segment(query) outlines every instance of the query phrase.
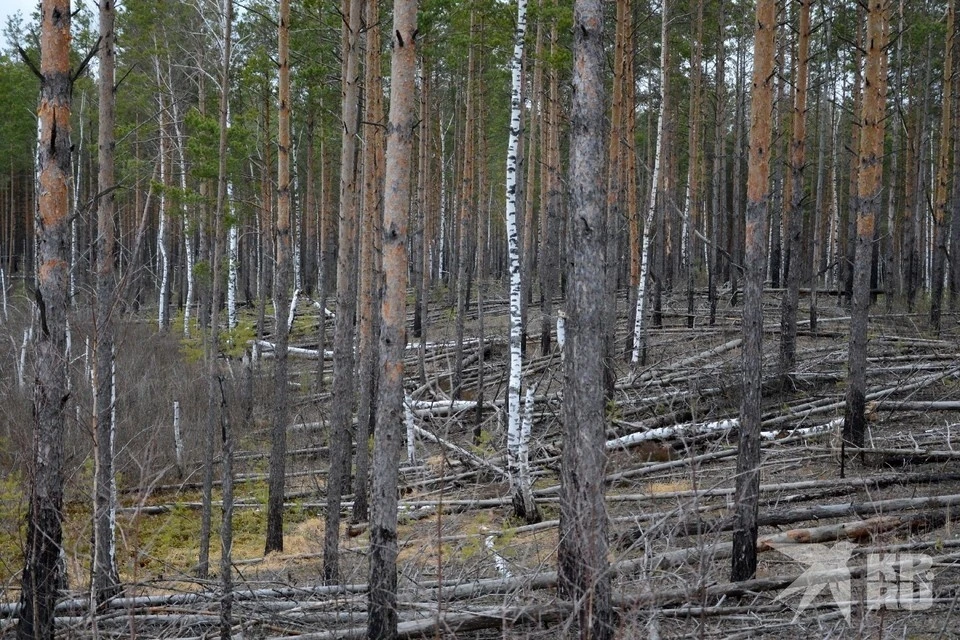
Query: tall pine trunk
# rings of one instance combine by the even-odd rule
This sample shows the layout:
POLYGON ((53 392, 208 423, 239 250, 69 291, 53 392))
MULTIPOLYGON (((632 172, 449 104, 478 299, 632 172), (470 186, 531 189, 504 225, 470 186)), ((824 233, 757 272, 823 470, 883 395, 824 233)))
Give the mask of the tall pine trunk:
POLYGON ((101 46, 99 53, 100 76, 99 81, 100 101, 98 149, 98 229, 96 250, 97 266, 97 299, 94 383, 94 519, 94 543, 92 569, 92 600, 99 606, 119 592, 119 578, 116 563, 115 529, 116 521, 116 488, 114 466, 115 431, 113 398, 114 330, 113 313, 115 302, 114 248, 115 182, 114 158, 115 140, 115 80, 114 0, 100 0, 100 24, 101 46))
POLYGON ((68 215, 71 154, 70 0, 43 0, 41 7, 41 92, 38 112, 37 189, 37 245, 36 302, 39 309, 40 326, 35 338, 34 429, 34 454, 30 468, 32 478, 27 515, 27 531, 17 636, 19 640, 53 640, 55 628, 54 610, 63 578, 61 561, 64 478, 64 410, 67 394, 66 370, 64 363, 69 277, 69 228, 68 215))
POLYGON ((378 302, 382 277, 378 265, 378 242, 382 221, 383 173, 384 160, 383 107, 380 55, 381 41, 379 21, 379 0, 366 0, 366 56, 364 89, 363 184, 363 200, 360 242, 360 270, 358 346, 358 385, 359 397, 356 438, 353 520, 359 522, 367 519, 370 451, 368 441, 374 425, 376 410, 379 317, 378 302))
POLYGON ((604 374, 602 361, 605 335, 603 303, 606 294, 604 278, 604 254, 607 243, 604 198, 597 176, 603 171, 603 14, 600 0, 576 0, 574 10, 573 102, 571 112, 571 133, 570 210, 567 266, 568 270, 567 329, 564 364, 563 427, 564 443, 561 466, 560 545, 558 551, 559 590, 562 596, 574 604, 571 632, 583 639, 604 640, 614 637, 607 552, 607 516, 604 502, 605 434, 606 428, 604 374))
POLYGON ((785 256, 786 292, 782 300, 781 311, 781 334, 779 360, 780 375, 785 378, 795 366, 796 359, 797 312, 801 274, 801 246, 803 203, 805 198, 804 169, 805 163, 806 111, 810 25, 810 0, 799 0, 800 7, 795 86, 796 91, 793 112, 793 127, 789 163, 791 185, 788 221, 786 226, 787 240, 785 256))
POLYGON ((864 445, 865 421, 867 326, 870 298, 870 264, 875 222, 881 208, 883 161, 884 124, 887 86, 886 61, 887 18, 885 0, 871 0, 868 6, 867 19, 865 87, 862 103, 862 111, 859 115, 860 129, 857 223, 857 242, 848 354, 848 383, 843 431, 843 442, 860 448, 864 445))
POLYGON ((417 0, 394 0, 394 13, 390 112, 388 125, 384 199, 383 248, 384 287, 381 302, 380 367, 374 454, 370 554, 368 637, 389 640, 397 635, 397 491, 399 459, 404 430, 403 391, 407 274, 407 234, 410 194, 410 170, 412 161, 413 131, 416 124, 415 94, 417 15, 417 0))
POLYGON ((939 335, 941 326, 941 313, 947 252, 949 207, 949 191, 951 148, 953 142, 953 121, 951 116, 952 102, 951 91, 953 83, 953 59, 955 19, 955 2, 951 0, 947 8, 947 28, 945 46, 945 56, 942 86, 942 115, 935 190, 935 201, 933 211, 933 245, 930 320, 931 327, 935 334, 939 335))
POLYGON ((283 550, 283 518, 285 482, 286 436, 288 409, 288 359, 287 355, 289 336, 288 316, 290 309, 290 264, 291 168, 290 164, 291 132, 289 41, 290 0, 280 0, 279 11, 278 38, 279 78, 278 87, 278 178, 276 232, 276 262, 277 276, 274 294, 275 310, 275 345, 273 415, 268 489, 267 522, 265 553, 283 550))
POLYGON ((760 470, 760 444, 763 314, 762 297, 767 240, 772 111, 774 71, 774 45, 776 34, 776 0, 757 0, 754 61, 745 228, 742 390, 739 446, 736 480, 736 526, 733 536, 732 580, 739 581, 751 578, 757 571, 757 522, 760 470))
POLYGON ((356 141, 359 125, 359 59, 362 0, 344 0, 344 43, 341 120, 343 128, 341 148, 340 215, 337 281, 337 296, 333 364, 333 396, 337 400, 332 404, 331 419, 330 468, 328 474, 323 565, 323 578, 326 584, 337 584, 340 579, 338 556, 341 500, 344 487, 349 487, 351 451, 351 423, 355 400, 354 321, 357 289, 356 270, 358 215, 358 163, 356 141))

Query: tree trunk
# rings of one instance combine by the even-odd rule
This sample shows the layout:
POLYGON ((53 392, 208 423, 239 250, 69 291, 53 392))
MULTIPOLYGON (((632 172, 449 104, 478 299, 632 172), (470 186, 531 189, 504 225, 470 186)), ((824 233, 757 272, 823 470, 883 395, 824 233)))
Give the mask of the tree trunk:
POLYGON ((337 299, 333 364, 333 397, 338 398, 331 408, 331 450, 327 489, 323 567, 323 578, 326 584, 337 584, 340 579, 338 551, 342 489, 350 483, 351 420, 355 402, 354 320, 356 305, 356 258, 358 206, 358 162, 356 144, 359 126, 359 59, 362 0, 344 0, 344 51, 341 119, 343 130, 341 148, 340 219, 337 280, 337 299))
POLYGON ((950 165, 953 124, 951 113, 952 104, 951 91, 953 83, 953 60, 955 17, 955 2, 950 0, 947 9, 947 26, 945 46, 945 55, 942 86, 942 113, 933 216, 933 243, 930 323, 935 335, 939 335, 941 326, 941 310, 943 295, 945 268, 947 256, 949 195, 950 165))
POLYGON ((113 364, 114 334, 113 311, 115 302, 114 251, 115 179, 114 162, 115 140, 115 93, 114 86, 115 66, 114 5, 112 0, 101 0, 100 5, 99 104, 98 161, 98 228, 96 252, 97 262, 97 301, 94 382, 94 508, 94 540, 91 593, 93 602, 100 606, 120 592, 116 562, 115 528, 116 522, 116 489, 114 465, 115 424, 113 418, 113 364))
POLYGON ((759 442, 761 415, 763 310, 762 303, 769 203, 769 180, 774 69, 774 46, 776 35, 776 0, 757 0, 754 61, 745 228, 743 338, 741 421, 736 481, 737 523, 733 538, 732 581, 742 581, 752 577, 756 570, 757 517, 760 473, 760 449, 759 442))
POLYGON ((508 406, 507 457, 515 514, 529 523, 540 521, 540 514, 533 497, 526 448, 521 431, 522 337, 524 332, 521 314, 521 272, 517 226, 518 139, 520 135, 522 107, 521 102, 521 68, 526 25, 526 0, 519 0, 511 70, 512 80, 511 113, 506 170, 506 221, 510 282, 510 327, 509 338, 510 360, 508 388, 508 406))
MULTIPOLYGON (((221 433, 222 457, 222 505, 220 535, 221 546, 220 571, 221 592, 220 611, 220 640, 230 640, 232 636, 233 572, 232 554, 233 534, 233 504, 234 500, 233 479, 234 445, 228 405, 224 388, 223 376, 219 376, 217 380, 220 394, 220 405, 219 410, 221 433)), ((290 0, 281 0, 282 3, 290 0)))
POLYGON ((662 189, 661 168, 664 138, 666 134, 666 118, 669 105, 669 86, 667 69, 668 61, 668 1, 664 0, 662 8, 660 73, 661 93, 661 101, 658 117, 656 145, 654 156, 649 197, 642 233, 639 280, 637 288, 633 346, 631 361, 633 365, 639 364, 646 351, 645 318, 647 292, 646 287, 651 259, 650 252, 650 242, 653 231, 653 224, 657 206, 657 198, 662 189))
POLYGON ((806 191, 804 182, 806 123, 806 110, 810 25, 810 0, 800 0, 799 26, 795 84, 795 100, 793 110, 793 131, 789 163, 791 184, 785 260, 786 285, 787 290, 782 300, 781 311, 781 334, 779 360, 779 371, 784 380, 794 368, 796 361, 797 312, 802 265, 800 258, 801 252, 803 207, 806 191))
POLYGON ((725 227, 726 191, 722 188, 724 172, 723 159, 726 143, 725 115, 726 111, 725 68, 724 61, 726 54, 723 35, 725 31, 726 11, 722 0, 718 9, 718 34, 715 73, 715 109, 714 152, 712 172, 712 218, 710 228, 711 246, 708 255, 708 284, 709 326, 715 326, 718 301, 717 284, 722 281, 720 266, 724 256, 722 249, 724 245, 722 231, 725 227))
POLYGON ((686 279, 687 317, 685 325, 689 328, 693 328, 695 319, 695 247, 697 243, 694 235, 697 231, 700 218, 701 204, 700 173, 702 165, 702 152, 700 147, 702 102, 701 90, 703 34, 703 0, 697 0, 696 7, 695 33, 692 44, 693 50, 691 61, 691 87, 688 146, 689 151, 688 170, 684 215, 682 222, 682 243, 681 250, 682 272, 686 279))
POLYGON ((382 223, 383 174, 384 160, 383 105, 380 55, 381 43, 379 20, 379 0, 366 0, 366 53, 364 95, 364 126, 366 131, 363 137, 363 203, 360 242, 360 288, 359 292, 358 383, 359 398, 356 435, 353 522, 360 522, 367 519, 370 451, 368 441, 374 426, 376 410, 379 317, 378 303, 382 278, 377 263, 377 245, 382 223))
POLYGON ((219 115, 218 174, 216 204, 211 253, 211 264, 212 284, 210 302, 210 323, 207 348, 208 403, 204 437, 203 488, 198 576, 205 579, 209 571, 209 550, 212 527, 212 494, 219 375, 218 365, 219 357, 220 306, 222 294, 221 279, 218 275, 222 264, 225 237, 224 232, 225 217, 229 206, 227 165, 230 71, 232 43, 233 0, 222 0, 221 23, 223 48, 221 55, 219 115))
POLYGON ((602 360, 605 335, 603 301, 606 294, 604 281, 605 223, 604 197, 596 176, 601 175, 603 159, 603 14, 600 0, 576 0, 574 10, 573 102, 571 112, 571 195, 568 258, 567 334, 565 348, 563 415, 564 446, 561 467, 560 541, 558 563, 560 593, 575 605, 572 632, 583 639, 605 640, 614 637, 607 553, 607 516, 604 503, 605 431, 605 395, 602 360))
POLYGON ((456 345, 455 349, 453 378, 451 382, 451 398, 460 399, 462 391, 463 345, 467 308, 469 303, 469 293, 468 288, 473 262, 470 248, 470 243, 475 225, 474 214, 476 198, 474 183, 476 146, 476 87, 477 83, 475 33, 476 12, 471 9, 469 51, 468 55, 463 142, 463 172, 461 178, 456 258, 456 309, 455 332, 456 345))
POLYGON ((290 0, 280 0, 278 34, 279 79, 278 84, 278 184, 277 215, 275 232, 277 281, 274 294, 275 308, 275 343, 273 417, 271 436, 265 552, 283 551, 283 519, 285 482, 286 436, 288 417, 288 366, 287 350, 289 338, 288 316, 290 309, 290 248, 291 182, 290 151, 291 142, 290 119, 290 84, 289 39, 290 0))
POLYGON ((38 112, 37 189, 37 278, 36 301, 39 310, 40 326, 35 338, 34 431, 34 453, 30 467, 32 479, 27 516, 27 530, 17 638, 21 640, 53 640, 55 629, 54 609, 64 576, 60 556, 62 549, 62 512, 64 485, 64 409, 67 398, 66 370, 64 363, 69 277, 69 225, 68 220, 71 144, 70 0, 43 0, 41 7, 41 92, 38 112))
POLYGON ((415 97, 417 0, 394 0, 394 12, 390 112, 388 125, 383 228, 383 255, 384 287, 381 301, 380 374, 375 437, 370 546, 370 580, 368 620, 368 637, 389 640, 397 635, 397 491, 399 459, 404 430, 403 389, 403 359, 406 342, 407 230, 409 211, 413 132, 417 124, 415 97))
MULTIPOLYGON (((559 75, 555 65, 551 65, 548 76, 548 94, 543 110, 545 116, 541 132, 541 139, 543 147, 541 181, 541 233, 539 274, 540 282, 540 297, 542 318, 541 333, 541 350, 544 356, 549 352, 553 305, 553 300, 558 287, 558 267, 561 239, 560 228, 561 224, 563 192, 560 163, 560 120, 559 75)), ((554 18, 551 25, 551 57, 556 53, 557 43, 556 32, 558 27, 554 18)))
POLYGON ((860 448, 864 445, 865 419, 867 327, 870 298, 869 272, 875 221, 881 209, 884 127, 887 82, 885 49, 887 37, 886 3, 881 0, 871 0, 868 6, 867 21, 865 84, 860 121, 860 131, 857 224, 857 243, 848 356, 848 383, 843 431, 843 442, 860 448))

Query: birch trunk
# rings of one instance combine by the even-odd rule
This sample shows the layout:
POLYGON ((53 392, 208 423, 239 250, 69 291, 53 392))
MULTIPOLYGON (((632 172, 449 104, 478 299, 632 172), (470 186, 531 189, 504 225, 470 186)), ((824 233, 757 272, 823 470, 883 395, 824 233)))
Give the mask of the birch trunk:
POLYGON ((662 186, 660 177, 667 109, 669 108, 669 97, 667 72, 668 50, 668 24, 669 20, 668 1, 664 0, 662 7, 660 74, 661 94, 661 101, 658 115, 657 134, 653 165, 651 173, 651 187, 645 216, 640 249, 640 263, 639 282, 637 288, 633 346, 631 362, 636 367, 641 361, 641 357, 645 358, 646 348, 645 318, 647 293, 646 288, 650 264, 650 242, 653 231, 653 224, 657 203, 657 196, 662 186))
POLYGON ((167 106, 164 98, 162 80, 158 61, 157 66, 158 100, 159 106, 158 110, 159 164, 161 190, 159 194, 159 221, 157 234, 158 266, 160 280, 159 287, 158 310, 158 327, 160 331, 166 331, 169 325, 168 315, 170 294, 169 225, 169 198, 167 194, 167 188, 170 183, 170 167, 168 162, 169 152, 169 141, 167 133, 167 106))
POLYGON ((518 0, 517 21, 511 65, 512 88, 511 93, 511 113, 506 172, 506 223, 510 280, 510 330, 509 339, 510 361, 507 410, 508 414, 507 448, 508 452, 508 469, 511 479, 514 510, 517 516, 531 523, 539 521, 540 515, 533 497, 529 475, 525 472, 528 463, 524 458, 527 451, 521 429, 522 342, 523 330, 521 312, 522 287, 517 224, 517 189, 518 169, 517 158, 522 114, 521 93, 521 70, 526 24, 526 0, 518 0))

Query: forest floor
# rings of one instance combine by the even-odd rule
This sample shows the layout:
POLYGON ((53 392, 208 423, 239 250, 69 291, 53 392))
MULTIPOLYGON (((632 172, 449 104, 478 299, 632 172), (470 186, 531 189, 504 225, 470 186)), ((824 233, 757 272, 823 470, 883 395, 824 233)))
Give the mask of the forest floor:
MULTIPOLYGON (((818 332, 801 321, 797 367, 786 388, 776 381, 776 360, 779 343, 779 292, 765 296, 764 440, 762 444, 760 563, 755 581, 737 584, 728 582, 740 380, 740 309, 722 303, 715 326, 707 326, 704 298, 693 330, 686 328, 681 299, 665 298, 662 326, 650 329, 647 365, 635 370, 618 361, 619 382, 608 408, 607 506, 617 633, 621 638, 835 637, 954 637, 960 624, 960 440, 960 323, 948 314, 940 338, 931 338, 924 315, 886 312, 882 297, 870 316, 868 452, 847 453, 841 478, 837 417, 843 416, 848 316, 832 297, 821 296, 818 332), (827 577, 790 587, 808 568, 827 571, 827 577)), ((483 359, 474 308, 466 329, 465 399, 477 399, 477 372, 484 366, 484 408, 451 412, 448 402, 453 355, 451 315, 436 303, 429 319, 425 382, 419 379, 416 348, 407 350, 407 390, 413 400, 439 402, 416 412, 416 424, 434 438, 417 438, 416 459, 401 468, 399 612, 403 637, 550 638, 564 631, 570 607, 556 596, 562 367, 559 350, 542 356, 532 331, 525 363, 525 384, 536 384, 531 456, 541 523, 528 524, 513 517, 505 466, 506 300, 489 300, 485 306, 483 359)), ((329 392, 314 392, 317 361, 293 353, 285 550, 263 558, 269 425, 261 416, 251 425, 237 424, 235 543, 236 595, 233 612, 237 638, 353 638, 365 634, 366 524, 350 522, 351 495, 344 504, 339 587, 321 587, 329 392)), ((99 637, 204 637, 219 625, 216 577, 200 581, 194 574, 199 534, 199 455, 192 455, 182 480, 169 470, 170 446, 162 445, 156 475, 143 474, 122 497, 117 546, 125 593, 97 618, 99 637)), ((91 621, 81 593, 88 578, 89 512, 79 491, 67 507, 66 555, 76 598, 62 605, 62 637, 90 637, 91 621)), ((316 350, 317 309, 301 298, 291 346, 316 350)), ((17 601, 16 558, 0 562, 6 602, 17 601)), ((257 414, 269 415, 270 358, 262 359, 257 414)), ((530 327, 539 327, 539 308, 530 306, 530 327)), ((626 324, 621 323, 617 344, 625 344, 626 324)), ((11 631, 10 620, 0 622, 0 633, 11 631)), ((211 565, 218 566, 216 540, 211 565)), ((617 316, 627 316, 623 299, 617 316)))

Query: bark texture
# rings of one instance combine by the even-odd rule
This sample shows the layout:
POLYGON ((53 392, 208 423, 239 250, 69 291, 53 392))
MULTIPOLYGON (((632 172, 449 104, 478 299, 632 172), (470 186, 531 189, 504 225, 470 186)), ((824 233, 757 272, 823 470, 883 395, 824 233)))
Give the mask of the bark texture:
POLYGON ((115 425, 113 419, 113 365, 114 334, 113 311, 115 300, 114 254, 115 176, 114 150, 115 100, 115 41, 114 28, 115 14, 113 0, 101 0, 99 13, 101 42, 99 54, 100 75, 99 82, 98 180, 97 279, 97 299, 94 386, 94 445, 95 451, 94 492, 94 541, 91 595, 98 606, 119 593, 119 581, 115 553, 116 489, 114 470, 115 425))
POLYGON ((886 0, 871 0, 867 10, 866 59, 864 90, 860 127, 857 224, 857 244, 851 314, 850 338, 848 350, 848 382, 842 441, 857 447, 863 447, 865 434, 866 358, 868 314, 870 299, 870 259, 876 219, 880 211, 882 190, 884 122, 887 84, 886 75, 886 51, 887 27, 886 0))
POLYGON ((573 102, 571 116, 571 199, 567 253, 568 294, 564 368, 563 424, 564 442, 561 472, 560 546, 558 552, 559 592, 575 604, 572 632, 585 639, 605 640, 613 637, 607 552, 607 516, 604 503, 605 433, 605 395, 603 366, 604 330, 603 300, 605 295, 604 256, 606 243, 605 198, 596 177, 602 173, 604 104, 603 95, 603 14, 600 0, 576 0, 574 14, 573 102))
POLYGON ((278 176, 276 234, 276 289, 274 293, 275 309, 275 347, 273 410, 268 490, 267 524, 265 553, 283 550, 283 524, 284 482, 286 451, 286 432, 288 416, 288 365, 287 350, 289 338, 288 315, 290 311, 290 253, 291 177, 290 156, 291 142, 290 119, 290 84, 289 39, 290 0, 280 0, 278 34, 279 79, 278 92, 279 101, 278 118, 278 176))
POLYGON ((68 397, 65 362, 66 334, 69 276, 69 225, 68 218, 71 168, 71 133, 70 0, 44 0, 41 6, 41 92, 38 112, 37 189, 38 208, 37 243, 37 280, 36 301, 39 312, 39 328, 35 340, 34 425, 34 455, 30 467, 32 479, 27 516, 27 534, 17 637, 21 640, 53 640, 55 631, 54 608, 64 576, 61 562, 64 447, 64 410, 68 397))
POLYGON ((760 473, 760 435, 762 383, 762 339, 763 327, 762 298, 768 229, 769 183, 774 67, 774 46, 776 30, 776 0, 757 0, 750 136, 745 227, 743 334, 743 387, 741 405, 741 423, 736 483, 737 522, 733 537, 732 580, 739 581, 751 578, 756 572, 757 517, 760 473))
POLYGON ((383 267, 385 275, 383 295, 381 301, 380 374, 374 453, 370 547, 370 580, 368 626, 368 637, 389 640, 396 637, 398 620, 396 604, 397 570, 397 499, 398 467, 404 430, 403 387, 407 282, 407 231, 410 201, 410 170, 412 162, 413 134, 417 121, 415 97, 417 0, 394 0, 394 11, 390 114, 387 132, 387 144, 383 231, 383 267))
POLYGON ((782 300, 781 313, 781 335, 779 359, 780 374, 786 377, 796 364, 797 312, 801 274, 801 246, 803 203, 805 194, 804 181, 806 122, 806 110, 810 25, 810 5, 812 0, 799 0, 799 27, 796 66, 795 97, 793 112, 793 129, 790 150, 790 178, 791 182, 789 212, 786 227, 787 238, 785 256, 785 267, 787 291, 782 300))
POLYGON ((357 208, 359 191, 356 141, 359 127, 359 59, 362 0, 344 0, 344 71, 342 91, 342 125, 339 240, 337 278, 337 301, 335 327, 333 366, 333 393, 337 401, 333 403, 331 414, 331 453, 327 487, 323 570, 325 583, 332 584, 339 582, 339 560, 338 556, 340 509, 343 488, 350 485, 351 420, 355 401, 354 319, 356 307, 357 208))
POLYGON ((528 452, 521 423, 522 345, 524 331, 521 304, 522 289, 517 218, 518 155, 522 108, 521 101, 521 70, 526 24, 526 0, 519 0, 511 70, 512 80, 510 129, 509 133, 506 172, 506 221, 510 283, 510 330, 509 337, 510 363, 508 387, 508 429, 507 433, 508 465, 512 488, 514 510, 517 516, 531 523, 539 522, 540 516, 533 495, 529 473, 528 452))

